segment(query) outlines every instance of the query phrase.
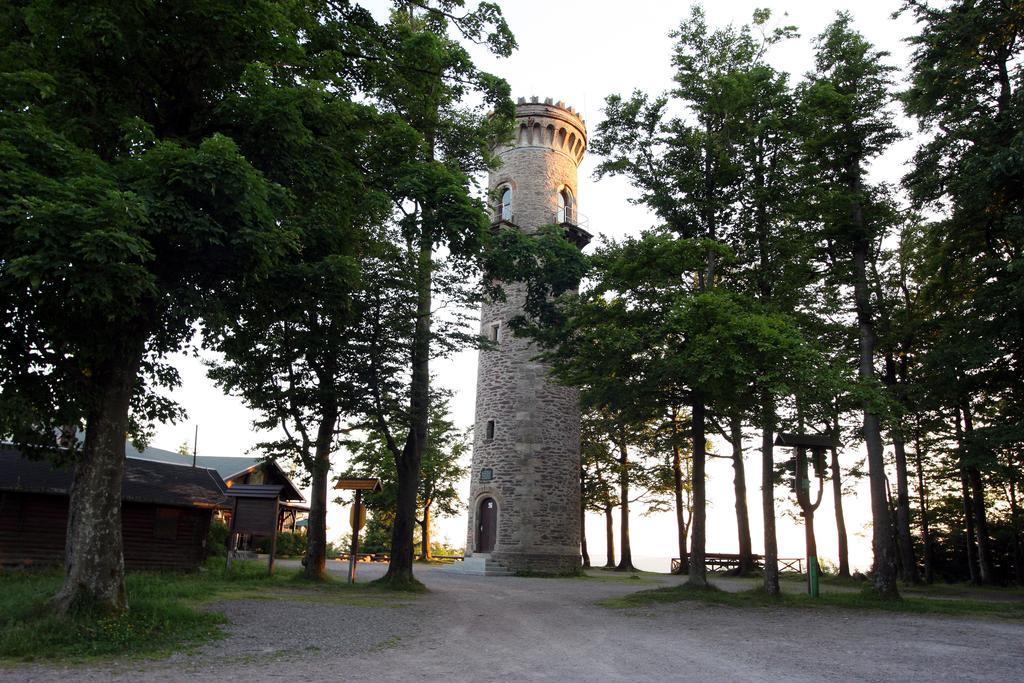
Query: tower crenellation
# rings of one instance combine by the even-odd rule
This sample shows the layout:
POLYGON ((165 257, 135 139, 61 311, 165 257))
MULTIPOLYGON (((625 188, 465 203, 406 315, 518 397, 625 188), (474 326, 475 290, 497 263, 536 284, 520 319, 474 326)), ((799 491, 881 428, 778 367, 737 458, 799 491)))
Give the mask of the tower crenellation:
POLYGON ((587 137, 585 120, 573 107, 565 105, 563 101, 553 102, 552 98, 545 98, 542 103, 539 97, 534 96, 529 99, 519 97, 516 109, 516 123, 512 142, 496 147, 497 154, 511 147, 548 147, 563 153, 575 160, 576 164, 581 161, 586 149, 587 137))
MULTIPOLYGON (((563 572, 580 568, 580 410, 577 390, 552 382, 546 365, 537 359, 538 350, 528 339, 515 336, 507 323, 524 312, 525 288, 521 283, 504 283, 505 299, 483 302, 480 333, 493 343, 479 352, 476 417, 471 474, 467 555, 482 554, 514 571, 563 572)), ((577 112, 560 101, 519 98, 513 139, 494 147, 500 163, 488 178, 494 221, 529 233, 541 225, 560 224, 565 228, 567 237, 582 247, 590 237, 580 226, 576 175, 587 144, 586 124, 577 112)))

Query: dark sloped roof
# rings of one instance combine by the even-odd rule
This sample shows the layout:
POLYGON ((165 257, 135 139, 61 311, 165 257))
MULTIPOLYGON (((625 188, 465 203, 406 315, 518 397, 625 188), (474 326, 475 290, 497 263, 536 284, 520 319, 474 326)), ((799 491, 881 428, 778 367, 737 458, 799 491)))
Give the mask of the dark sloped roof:
MULTIPOLYGON (((122 498, 126 501, 174 506, 199 507, 228 507, 231 503, 224 493, 226 486, 218 473, 210 469, 128 458, 126 462, 122 487, 122 498)), ((31 460, 23 456, 17 448, 0 445, 0 490, 64 495, 68 494, 72 478, 71 469, 56 466, 45 460, 31 460)))
MULTIPOLYGON (((285 489, 281 495, 282 501, 305 501, 304 497, 288 476, 276 462, 264 460, 260 458, 229 456, 206 456, 200 455, 195 458, 197 466, 216 470, 225 481, 229 479, 265 464, 275 470, 279 477, 285 483, 285 489)), ((178 464, 182 463, 192 466, 192 456, 183 456, 178 453, 157 448, 149 447, 140 452, 128 443, 126 447, 127 457, 156 462, 174 463, 178 464)))

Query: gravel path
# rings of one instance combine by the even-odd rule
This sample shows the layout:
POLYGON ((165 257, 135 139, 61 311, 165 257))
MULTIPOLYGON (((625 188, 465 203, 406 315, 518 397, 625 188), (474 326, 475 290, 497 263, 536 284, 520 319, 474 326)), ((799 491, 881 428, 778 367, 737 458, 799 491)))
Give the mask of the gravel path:
MULTIPOLYGON (((1011 681, 1024 677, 1024 624, 840 610, 748 609, 689 603, 617 611, 594 605, 596 600, 653 586, 640 581, 473 577, 427 567, 416 570, 432 591, 404 608, 371 607, 340 604, 251 600, 227 603, 221 607, 236 621, 229 637, 210 650, 143 665, 80 669, 37 668, 0 671, 0 680, 151 680, 240 681, 289 679, 402 680, 425 678, 473 680, 790 680, 936 681, 941 680, 1011 681), (239 648, 249 654, 228 663, 217 658, 239 648)), ((383 566, 360 567, 363 581, 381 574, 383 566)), ((681 577, 657 577, 662 584, 679 583, 681 577)))

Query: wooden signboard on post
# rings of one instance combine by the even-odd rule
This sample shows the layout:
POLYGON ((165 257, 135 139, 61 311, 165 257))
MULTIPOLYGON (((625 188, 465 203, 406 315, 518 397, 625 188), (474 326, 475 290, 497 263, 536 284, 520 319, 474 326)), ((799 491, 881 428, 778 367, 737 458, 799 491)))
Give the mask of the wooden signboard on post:
POLYGON ((819 597, 819 584, 816 542, 814 530, 814 514, 821 502, 826 471, 824 454, 826 449, 841 447, 830 434, 811 434, 779 433, 774 445, 796 449, 794 469, 796 495, 804 518, 806 550, 808 567, 808 593, 815 598, 819 597), (811 487, 808 464, 813 466, 818 482, 817 498, 812 502, 810 493, 811 487), (807 449, 811 449, 811 459, 807 457, 807 449))
POLYGON ((356 577, 356 561, 359 545, 359 533, 365 522, 365 509, 362 505, 362 491, 378 491, 382 488, 380 480, 375 478, 349 478, 339 480, 334 488, 345 490, 355 490, 355 498, 350 517, 352 528, 352 538, 349 559, 348 582, 354 584, 356 577))
POLYGON ((246 534, 271 538, 268 562, 268 573, 273 573, 280 502, 280 496, 283 486, 277 485, 237 485, 227 489, 226 494, 234 500, 229 535, 229 549, 227 559, 227 566, 231 566, 232 559, 236 551, 239 534, 246 534))

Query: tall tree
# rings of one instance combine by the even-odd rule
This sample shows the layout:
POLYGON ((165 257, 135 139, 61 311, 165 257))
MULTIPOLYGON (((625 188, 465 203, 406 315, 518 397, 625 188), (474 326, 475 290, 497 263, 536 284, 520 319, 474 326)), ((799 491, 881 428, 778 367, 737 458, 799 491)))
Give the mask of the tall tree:
MULTIPOLYGON (((840 14, 816 40, 815 69, 802 93, 802 108, 806 121, 806 151, 809 170, 816 180, 811 184, 814 207, 827 235, 833 238, 844 257, 842 275, 852 287, 859 337, 858 373, 865 393, 875 389, 876 318, 869 278, 870 258, 883 234, 885 223, 879 220, 875 190, 865 183, 866 164, 899 138, 890 109, 892 67, 885 64, 886 53, 878 51, 852 28, 849 14, 840 14)), ((886 496, 885 462, 878 409, 867 396, 863 403, 863 432, 867 447, 872 508, 874 561, 873 586, 881 596, 898 597, 895 568, 896 555, 891 532, 891 521, 886 496)))
POLYGON ((145 5, 127 11, 118 3, 96 2, 73 5, 40 0, 5 7, 0 32, 0 71, 4 71, 0 125, 3 182, 0 188, 0 305, 3 309, 0 431, 29 446, 52 447, 52 429, 85 427, 84 445, 69 455, 74 464, 67 533, 65 582, 55 600, 61 612, 86 604, 114 612, 126 609, 121 532, 121 490, 126 432, 142 436, 149 421, 179 416, 177 406, 153 393, 156 386, 176 387, 178 374, 162 360, 188 343, 199 319, 218 306, 223 294, 264 275, 295 240, 282 218, 288 205, 286 194, 251 164, 222 130, 245 127, 221 106, 239 88, 248 69, 257 62, 300 66, 308 58, 300 27, 334 21, 309 5, 255 0, 242 6, 215 1, 145 5))
POLYGON ((383 373, 374 365, 367 370, 368 394, 374 398, 368 417, 394 457, 397 474, 397 503, 389 568, 381 582, 401 588, 413 583, 413 536, 417 521, 416 499, 423 453, 428 446, 431 357, 473 340, 459 325, 434 325, 434 305, 439 297, 459 307, 470 303, 470 284, 479 280, 477 269, 489 223, 483 203, 472 197, 470 174, 484 170, 489 162, 489 144, 509 133, 514 111, 507 83, 476 68, 466 50, 448 35, 449 29, 470 41, 483 43, 498 56, 508 56, 516 44, 496 4, 482 3, 472 11, 464 10, 462 0, 438 0, 434 2, 400 2, 374 60, 371 93, 380 106, 403 119, 421 138, 418 154, 401 174, 393 197, 402 241, 411 255, 410 270, 415 301, 406 371, 408 380, 403 388, 407 409, 392 423, 394 397, 384 400, 383 373), (472 97, 480 104, 465 104, 472 97))
MULTIPOLYGON (((695 7, 673 36, 676 40, 673 56, 676 86, 670 99, 687 110, 687 118, 667 119, 665 112, 669 97, 649 101, 640 93, 625 101, 617 97, 608 98, 607 117, 591 147, 610 158, 599 167, 599 174, 625 174, 641 192, 639 200, 656 212, 670 230, 684 239, 703 239, 705 245, 730 245, 745 275, 730 284, 724 280, 724 251, 709 247, 702 266, 693 272, 696 291, 705 292, 724 285, 761 295, 767 305, 772 290, 761 291, 778 276, 779 267, 799 260, 779 258, 801 240, 777 239, 787 224, 794 152, 792 99, 784 77, 762 63, 766 48, 792 34, 792 27, 769 28, 770 12, 756 11, 753 27, 708 29, 702 9, 695 7)), ((691 386, 691 439, 694 447, 692 484, 695 500, 692 565, 694 583, 703 583, 705 426, 710 399, 691 386)), ((773 565, 774 525, 766 522, 766 554, 773 565)), ((765 514, 774 515, 770 486, 764 485, 765 514)), ((765 451, 765 474, 774 472, 770 445, 765 451)), ((774 408, 759 416, 758 422, 775 422, 774 408)))
POLYGON ((581 429, 581 483, 584 495, 582 501, 584 512, 588 510, 602 513, 605 521, 606 569, 616 567, 613 510, 619 505, 614 485, 611 479, 617 465, 615 455, 608 442, 603 436, 598 416, 592 410, 583 414, 581 429))
POLYGON ((959 415, 964 505, 971 513, 964 525, 978 536, 977 579, 992 581, 987 534, 986 479, 999 469, 997 452, 1004 448, 1019 450, 1024 440, 1024 399, 1019 380, 1024 364, 1024 311, 1020 294, 1022 286, 1024 192, 1019 181, 1024 166, 1019 153, 1023 115, 1021 54, 1024 37, 1024 9, 1016 2, 983 2, 960 0, 950 3, 906 2, 903 9, 915 18, 921 31, 910 39, 913 50, 910 89, 902 96, 905 107, 928 135, 915 156, 914 170, 904 179, 915 202, 940 214, 929 226, 933 271, 925 281, 924 297, 940 323, 955 335, 951 344, 943 344, 948 362, 934 366, 940 374, 954 372, 959 381, 942 383, 961 394, 946 393, 943 403, 959 415), (972 344, 957 346, 956 341, 970 339, 972 344))

